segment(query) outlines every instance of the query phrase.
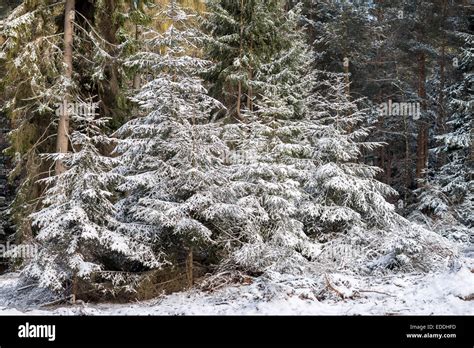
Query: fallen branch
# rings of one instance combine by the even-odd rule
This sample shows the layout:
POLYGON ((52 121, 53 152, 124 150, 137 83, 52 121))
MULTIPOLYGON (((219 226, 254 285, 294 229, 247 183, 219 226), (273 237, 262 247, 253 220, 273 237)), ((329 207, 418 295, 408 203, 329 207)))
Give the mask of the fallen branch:
POLYGON ((331 283, 327 274, 325 274, 326 288, 336 293, 341 299, 345 299, 346 298, 344 294, 333 286, 331 283))
POLYGON ((25 290, 29 288, 37 286, 39 284, 33 284, 25 286, 24 286, 20 288, 16 289, 16 291, 20 291, 25 290))
POLYGON ((70 295, 70 296, 58 299, 44 304, 40 305, 40 308, 48 307, 56 305, 61 303, 70 301, 72 297, 72 295, 70 295))
POLYGON ((465 301, 473 301, 474 299, 474 293, 467 296, 463 296, 465 297, 457 296, 461 299, 465 301))

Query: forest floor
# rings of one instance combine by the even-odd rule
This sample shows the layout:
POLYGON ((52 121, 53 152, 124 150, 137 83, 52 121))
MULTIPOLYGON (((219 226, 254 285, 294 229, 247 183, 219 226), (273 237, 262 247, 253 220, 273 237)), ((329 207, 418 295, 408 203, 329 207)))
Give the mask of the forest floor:
POLYGON ((229 285, 210 292, 197 289, 163 296, 152 300, 127 304, 94 304, 84 303, 51 307, 44 307, 30 299, 38 295, 27 291, 22 298, 21 292, 26 291, 18 286, 18 273, 10 273, 0 276, 0 315, 236 315, 240 314, 245 315, 470 315, 474 314, 474 259, 467 258, 457 270, 441 274, 402 274, 379 277, 365 277, 336 273, 307 277, 285 276, 266 278, 258 278, 246 285, 229 285))

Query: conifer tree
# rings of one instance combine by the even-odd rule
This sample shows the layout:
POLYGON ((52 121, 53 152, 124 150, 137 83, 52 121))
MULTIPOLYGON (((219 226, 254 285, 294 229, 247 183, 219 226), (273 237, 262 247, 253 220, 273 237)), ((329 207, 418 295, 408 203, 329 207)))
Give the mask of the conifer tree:
POLYGON ((208 0, 209 14, 204 22, 206 29, 212 37, 207 46, 206 52, 209 59, 218 62, 208 71, 207 78, 212 84, 210 91, 212 95, 221 101, 228 109, 230 115, 242 120, 243 109, 252 110, 252 105, 259 94, 257 82, 259 78, 256 76, 261 65, 268 63, 269 59, 279 52, 288 41, 280 33, 272 30, 282 30, 287 21, 283 0, 264 1, 260 0, 241 0, 237 1, 223 0, 208 0))
MULTIPOLYGON (((101 100, 101 112, 112 117, 117 117, 111 110, 110 96, 115 96, 114 103, 121 98, 111 90, 118 90, 116 74, 112 73, 111 62, 117 62, 117 58, 128 45, 120 45, 109 42, 102 35, 105 30, 104 19, 96 19, 112 2, 78 2, 74 9, 68 1, 68 15, 65 14, 65 3, 42 0, 22 1, 5 21, 0 34, 2 39, 0 63, 4 72, 0 81, 4 104, 3 107, 11 121, 12 129, 10 136, 11 147, 6 151, 14 160, 15 168, 9 179, 19 182, 18 192, 12 205, 12 214, 17 226, 19 240, 32 239, 29 215, 38 208, 39 198, 45 187, 37 180, 49 175, 51 166, 41 154, 55 152, 58 145, 64 152, 70 149, 68 135, 70 128, 67 124, 67 114, 59 115, 57 111, 67 112, 72 104, 78 103, 84 96, 95 95, 101 100), (64 24, 67 28, 67 44, 65 43, 64 24), (109 87, 115 84, 115 88, 109 87)), ((66 169, 58 163, 57 168, 62 170, 66 169)))
MULTIPOLYGON (((455 58, 459 61, 458 69, 462 77, 461 81, 454 84, 447 89, 450 115, 446 123, 448 131, 438 137, 442 145, 435 149, 438 155, 443 155, 446 159, 446 163, 438 169, 432 170, 432 177, 424 189, 417 190, 419 203, 415 207, 427 216, 435 220, 440 219, 445 224, 452 225, 461 224, 468 228, 473 226, 473 191, 472 164, 473 160, 472 145, 472 126, 473 103, 472 103, 474 55, 472 47, 473 41, 473 34, 466 32, 460 32, 456 34, 463 39, 465 43, 460 56, 455 58)), ((444 227, 450 229, 449 225, 444 227)))
POLYGON ((369 133, 369 129, 363 126, 364 122, 367 117, 366 110, 360 110, 357 101, 351 101, 345 92, 345 83, 343 74, 316 72, 313 76, 314 89, 312 95, 307 99, 308 119, 311 131, 309 138, 316 167, 309 175, 304 187, 312 198, 304 205, 303 216, 307 214, 307 226, 320 232, 342 232, 355 226, 362 226, 366 228, 390 226, 396 216, 393 206, 386 201, 387 197, 397 194, 395 190, 377 180, 376 176, 382 169, 359 162, 364 150, 372 150, 384 144, 364 140, 369 133))
POLYGON ((48 155, 64 162, 68 170, 44 180, 48 187, 43 200, 44 207, 32 215, 33 225, 37 233, 35 240, 39 251, 24 269, 23 274, 27 279, 37 280, 40 287, 47 287, 53 290, 75 295, 78 281, 92 282, 91 276, 100 279, 96 274, 104 272, 103 278, 110 277, 106 272, 124 267, 124 262, 138 262, 147 267, 157 267, 161 264, 155 257, 152 248, 134 235, 124 233, 115 217, 111 192, 117 180, 117 175, 110 173, 115 161, 99 152, 99 148, 108 144, 112 140, 104 135, 101 130, 108 120, 95 118, 95 113, 91 108, 88 112, 81 114, 71 114, 75 129, 71 136, 73 152, 52 154, 48 155))
MULTIPOLYGON (((318 246, 313 243, 304 232, 303 225, 298 219, 298 204, 306 198, 301 186, 307 165, 307 147, 303 140, 307 125, 300 120, 304 117, 304 99, 308 93, 303 77, 309 70, 308 64, 311 60, 311 55, 306 44, 305 34, 299 26, 300 13, 298 8, 286 13, 283 7, 270 2, 256 2, 272 21, 268 20, 265 27, 260 27, 256 24, 251 24, 260 30, 260 37, 268 37, 266 52, 259 57, 259 63, 254 70, 253 80, 254 94, 253 108, 244 110, 244 122, 232 123, 226 126, 225 138, 235 155, 235 161, 230 163, 228 170, 231 174, 232 185, 238 187, 240 195, 239 204, 244 204, 251 212, 253 229, 243 231, 241 238, 244 243, 235 253, 235 260, 242 266, 255 271, 260 271, 274 267, 282 269, 297 267, 304 258, 313 258, 318 252, 318 246)), ((258 21, 260 17, 256 16, 253 20, 258 21)))
POLYGON ((158 32, 150 28, 142 36, 148 50, 139 52, 131 57, 125 64, 148 71, 149 80, 132 99, 140 108, 140 114, 122 126, 117 133, 121 140, 116 148, 121 164, 116 170, 125 178, 119 189, 127 195, 118 205, 121 219, 137 235, 147 234, 153 236, 157 251, 162 253, 167 261, 177 261, 187 252, 190 259, 193 251, 210 253, 220 236, 220 232, 244 223, 245 219, 240 219, 241 209, 235 206, 222 167, 227 147, 220 137, 220 127, 212 118, 212 112, 223 108, 218 101, 208 96, 199 74, 210 62, 199 58, 194 50, 203 42, 203 34, 191 24, 195 15, 181 7, 176 0, 162 6, 157 16, 170 24, 164 32, 158 32))
POLYGON ((43 163, 40 154, 50 152, 53 145, 50 139, 56 131, 53 122, 57 105, 61 104, 64 95, 62 81, 59 77, 62 75, 62 57, 60 29, 54 19, 58 17, 64 8, 58 3, 39 0, 37 1, 23 1, 4 21, 1 35, 3 39, 1 56, 2 74, 1 85, 4 103, 3 107, 11 121, 12 129, 10 136, 11 147, 6 151, 14 160, 15 168, 11 175, 11 179, 16 179, 21 183, 13 204, 13 217, 18 229, 19 240, 31 239, 32 235, 28 215, 36 209, 36 201, 43 187, 37 183, 37 179, 43 177, 49 166, 43 163))

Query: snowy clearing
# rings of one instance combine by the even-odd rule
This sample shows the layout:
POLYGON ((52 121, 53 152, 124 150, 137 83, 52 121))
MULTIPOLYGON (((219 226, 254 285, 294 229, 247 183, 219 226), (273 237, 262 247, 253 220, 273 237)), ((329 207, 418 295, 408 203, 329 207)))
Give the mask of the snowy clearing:
POLYGON ((442 274, 412 274, 383 277, 379 279, 335 274, 330 275, 331 284, 349 298, 343 299, 329 296, 324 300, 320 301, 316 298, 312 280, 305 278, 290 278, 272 281, 260 279, 249 285, 229 286, 212 293, 196 290, 168 295, 153 300, 130 304, 85 304, 41 309, 38 305, 25 306, 18 302, 12 304, 11 293, 16 291, 18 276, 17 272, 0 276, 0 315, 240 315, 417 315, 474 315, 474 275, 469 268, 464 267, 455 272, 442 274))

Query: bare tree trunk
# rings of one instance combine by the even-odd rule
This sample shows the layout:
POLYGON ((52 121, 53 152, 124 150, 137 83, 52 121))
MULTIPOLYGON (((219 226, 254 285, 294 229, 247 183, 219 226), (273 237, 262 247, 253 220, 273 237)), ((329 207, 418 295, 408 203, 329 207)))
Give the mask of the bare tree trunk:
POLYGON ((392 155, 389 151, 387 154, 387 160, 385 174, 385 182, 387 185, 391 185, 392 169, 392 155))
POLYGON ((422 121, 420 124, 417 142, 417 156, 416 177, 419 179, 423 178, 425 175, 424 171, 427 167, 428 147, 428 127, 426 122, 422 121))
POLYGON ((189 288, 192 288, 194 284, 193 265, 193 249, 191 248, 189 248, 187 257, 186 266, 186 270, 188 285, 189 288))
POLYGON ((350 97, 350 73, 349 62, 348 58, 344 58, 347 59, 344 63, 344 67, 345 85, 345 92, 348 97, 350 97))
POLYGON ((77 273, 75 272, 73 276, 72 285, 71 303, 74 304, 76 303, 77 297, 77 281, 78 283, 77 277, 77 273))
MULTIPOLYGON (((63 62, 65 67, 64 76, 66 80, 72 80, 73 64, 72 60, 73 50, 73 31, 75 12, 75 0, 66 0, 65 8, 64 29, 64 55, 63 62)), ((70 100, 69 91, 65 91, 65 98, 58 125, 56 151, 58 153, 68 153, 69 123, 70 118, 69 111, 69 104, 70 100)), ((65 170, 64 163, 60 160, 56 161, 55 171, 56 175, 62 174, 65 170)))
MULTIPOLYGON (((241 63, 243 52, 243 33, 244 31, 243 22, 244 0, 241 0, 240 5, 240 28, 239 59, 241 65, 241 63)), ((242 87, 242 81, 239 80, 238 84, 238 88, 237 103, 236 110, 238 119, 242 118, 241 113, 241 109, 242 87)))
MULTIPOLYGON (((135 72, 133 79, 133 87, 136 91, 137 90, 140 88, 141 82, 141 77, 139 73, 140 72, 135 72)), ((138 23, 135 28, 135 39, 138 41, 140 38, 141 33, 140 30, 138 23)))
MULTIPOLYGON (((344 47, 344 60, 343 64, 345 83, 345 92, 348 98, 350 98, 350 60, 347 53, 347 48, 345 44, 344 47)), ((345 33, 344 42, 347 43, 350 36, 348 30, 347 19, 345 11, 344 13, 345 33)))
POLYGON ((407 116, 403 114, 404 128, 405 151, 405 182, 404 199, 405 203, 407 201, 409 188, 411 187, 412 181, 411 153, 410 148, 410 137, 409 133, 407 116))
MULTIPOLYGON (((384 170, 383 171, 386 176, 387 172, 385 168, 385 146, 382 146, 379 151, 379 167, 384 170)), ((383 113, 380 113, 379 118, 378 116, 377 128, 379 132, 383 130, 384 126, 384 121, 385 117, 384 117, 383 113)), ((383 100, 382 94, 382 90, 379 90, 378 96, 377 97, 377 101, 380 106, 383 100)))
MULTIPOLYGON (((416 175, 417 178, 420 179, 424 177, 424 172, 427 166, 428 158, 428 126, 425 120, 421 119, 419 123, 419 129, 417 141, 417 152, 416 175)), ((421 52, 418 56, 419 81, 418 82, 418 95, 421 101, 421 105, 422 113, 426 114, 427 109, 426 92, 426 60, 425 53, 421 52)))
POLYGON ((387 172, 386 169, 386 159, 385 146, 382 146, 379 150, 379 166, 383 171, 380 176, 380 181, 386 182, 385 181, 385 176, 387 172))
MULTIPOLYGON (((253 67, 249 66, 248 71, 248 84, 247 103, 247 109, 250 111, 252 111, 253 107, 253 100, 252 102, 253 94, 253 90, 251 84, 251 82, 253 78, 253 73, 252 68, 253 67)), ((252 54, 253 46, 253 41, 251 38, 250 45, 250 55, 252 54)))
MULTIPOLYGON (((444 134, 446 130, 446 123, 445 100, 445 93, 444 91, 446 83, 446 47, 447 43, 445 31, 443 29, 440 63, 440 83, 438 105, 437 130, 437 134, 444 134)), ((446 161, 446 155, 443 150, 438 156, 436 163, 436 165, 439 169, 446 161)), ((447 15, 447 0, 443 0, 443 6, 442 13, 443 21, 446 21, 447 15)))

